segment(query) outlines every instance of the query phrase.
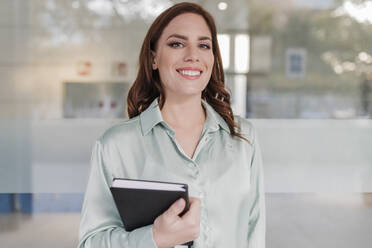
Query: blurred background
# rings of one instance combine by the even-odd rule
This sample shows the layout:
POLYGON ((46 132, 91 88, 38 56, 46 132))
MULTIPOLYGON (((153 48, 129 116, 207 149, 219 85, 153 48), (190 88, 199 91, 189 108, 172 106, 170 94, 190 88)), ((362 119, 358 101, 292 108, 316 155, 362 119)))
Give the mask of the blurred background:
MULTIPOLYGON (((247 0, 223 1, 201 0, 195 1, 212 13, 217 23, 227 85, 232 95, 233 108, 236 114, 250 118, 257 128, 263 153, 267 211, 267 248, 346 247, 370 247, 372 220, 372 1, 352 0, 247 0)), ((159 13, 178 1, 157 0, 0 0, 0 238, 2 247, 76 247, 81 206, 89 172, 90 153, 95 140, 108 127, 126 118, 126 94, 135 78, 140 47, 149 26, 159 13)))

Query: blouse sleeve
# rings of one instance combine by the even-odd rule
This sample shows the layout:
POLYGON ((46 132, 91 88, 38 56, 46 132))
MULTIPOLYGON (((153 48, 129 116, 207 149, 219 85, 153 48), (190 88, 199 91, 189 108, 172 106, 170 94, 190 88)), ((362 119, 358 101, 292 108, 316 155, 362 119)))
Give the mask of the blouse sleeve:
POLYGON ((261 153, 259 144, 257 138, 256 132, 254 130, 253 133, 254 137, 252 142, 253 150, 251 162, 251 172, 250 176, 251 188, 251 196, 250 201, 251 201, 249 213, 249 223, 248 244, 248 248, 264 248, 265 246, 266 219, 265 208, 265 198, 263 178, 263 169, 261 153))
POLYGON ((129 232, 125 231, 119 214, 117 210, 109 188, 112 180, 111 176, 104 162, 107 158, 105 159, 101 142, 97 141, 93 149, 91 160, 91 169, 82 209, 79 233, 79 248, 102 248, 106 247, 115 248, 155 248, 157 247, 153 239, 152 230, 152 224, 129 232))

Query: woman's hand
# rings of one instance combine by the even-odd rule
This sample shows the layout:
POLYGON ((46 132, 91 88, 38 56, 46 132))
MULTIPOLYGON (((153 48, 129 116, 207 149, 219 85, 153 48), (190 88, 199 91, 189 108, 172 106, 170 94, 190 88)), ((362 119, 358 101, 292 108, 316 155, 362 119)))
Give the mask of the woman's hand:
POLYGON ((185 206, 185 201, 181 198, 174 203, 173 203, 169 209, 155 219, 153 227, 153 234, 154 240, 158 247, 159 248, 167 248, 182 244, 196 239, 199 237, 200 229, 200 212, 201 204, 200 199, 196 198, 190 198, 190 207, 188 211, 181 217, 178 216, 183 210, 185 206))

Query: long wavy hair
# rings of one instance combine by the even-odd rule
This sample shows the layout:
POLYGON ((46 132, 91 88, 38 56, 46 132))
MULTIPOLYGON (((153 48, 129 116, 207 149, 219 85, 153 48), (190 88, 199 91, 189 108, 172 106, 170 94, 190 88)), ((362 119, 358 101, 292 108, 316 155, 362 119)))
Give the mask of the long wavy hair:
POLYGON ((202 92, 202 98, 213 107, 216 112, 223 118, 228 125, 232 137, 237 137, 248 140, 240 134, 240 128, 234 120, 233 113, 230 104, 230 93, 225 89, 224 74, 217 36, 216 26, 213 17, 199 5, 192 3, 183 2, 170 7, 157 17, 149 29, 143 42, 139 58, 139 68, 137 77, 130 89, 127 97, 128 115, 130 119, 137 116, 142 112, 147 109, 155 98, 159 97, 159 107, 162 108, 165 102, 165 92, 161 83, 158 71, 152 69, 153 56, 152 51, 156 51, 156 45, 163 31, 170 21, 179 15, 185 13, 194 13, 203 17, 209 27, 212 37, 212 43, 214 59, 214 64, 212 70, 211 77, 206 87, 202 92))

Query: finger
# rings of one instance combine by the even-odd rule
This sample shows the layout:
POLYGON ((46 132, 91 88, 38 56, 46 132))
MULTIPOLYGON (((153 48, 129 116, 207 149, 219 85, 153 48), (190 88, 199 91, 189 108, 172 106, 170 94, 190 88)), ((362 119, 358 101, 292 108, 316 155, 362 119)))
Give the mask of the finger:
POLYGON ((182 198, 180 198, 169 207, 163 214, 165 218, 169 221, 175 221, 179 219, 179 217, 178 215, 184 210, 185 206, 185 200, 182 198))
POLYGON ((201 202, 199 198, 191 198, 189 199, 190 205, 190 207, 188 211, 182 216, 183 220, 185 218, 189 218, 191 216, 192 216, 191 218, 194 218, 194 216, 200 217, 201 202))
POLYGON ((192 197, 190 197, 189 200, 190 204, 195 203, 193 202, 197 202, 201 203, 200 198, 192 197))

